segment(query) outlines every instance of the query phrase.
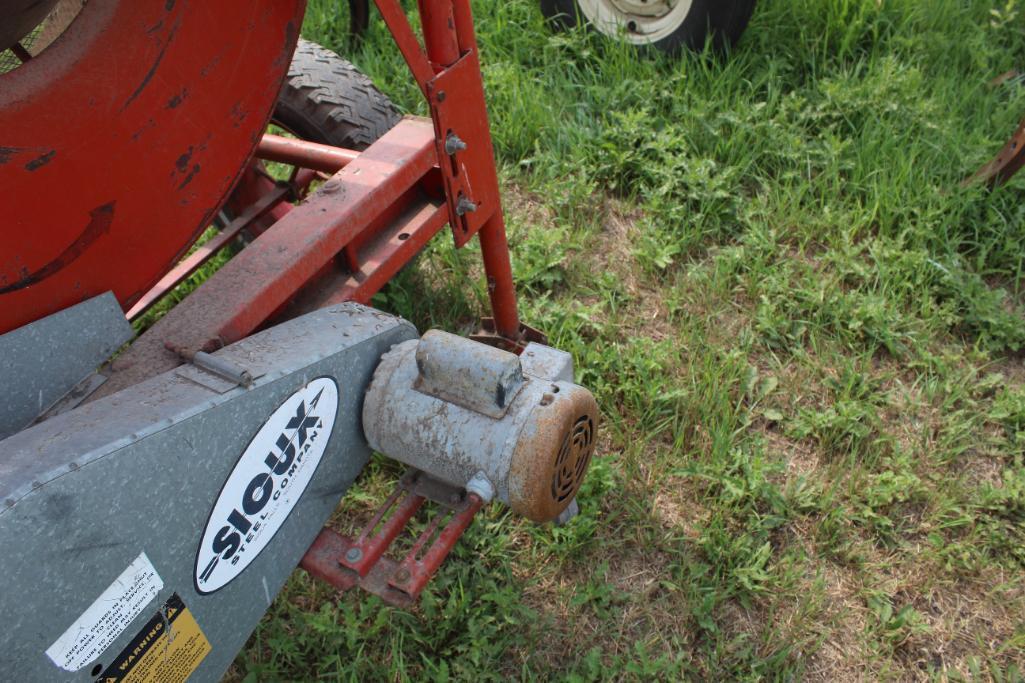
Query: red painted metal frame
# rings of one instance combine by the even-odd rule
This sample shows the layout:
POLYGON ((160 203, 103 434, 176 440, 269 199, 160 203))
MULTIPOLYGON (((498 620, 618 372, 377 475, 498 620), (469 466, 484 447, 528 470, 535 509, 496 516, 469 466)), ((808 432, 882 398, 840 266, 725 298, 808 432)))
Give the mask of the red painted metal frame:
MULTIPOLYGON (((274 182, 258 160, 254 160, 245 171, 226 208, 238 214, 216 236, 199 246, 169 272, 135 304, 125 313, 129 320, 135 320, 197 270, 223 248, 234 241, 244 233, 252 237, 259 236, 278 220, 284 217, 294 206, 289 202, 304 199, 313 180, 322 179, 322 173, 308 168, 295 167, 288 182, 274 182)), ((336 150, 331 147, 330 158, 336 163, 349 157, 349 150, 336 150)), ((314 150, 313 155, 321 155, 322 151, 314 150)))
MULTIPOLYGON (((335 266, 335 258, 377 221, 390 215, 401 215, 412 193, 426 192, 435 185, 436 163, 433 128, 428 121, 406 118, 246 247, 133 343, 116 361, 109 379, 94 396, 106 395, 178 366, 180 359, 165 346, 210 351, 243 338, 267 323, 275 313, 287 307, 311 283, 335 266)), ((377 226, 378 230, 388 228, 391 220, 377 226)))
POLYGON ((360 153, 356 151, 269 134, 265 134, 257 147, 256 157, 263 160, 283 163, 332 174, 343 168, 358 157, 360 153))
POLYGON ((356 572, 359 577, 365 577, 422 506, 426 499, 410 492, 400 485, 365 526, 360 534, 350 545, 350 551, 355 550, 357 554, 352 560, 344 554, 338 562, 356 572), (386 520, 382 519, 394 506, 396 510, 386 520), (381 524, 377 534, 373 532, 381 524))
POLYGON ((357 586, 395 606, 407 607, 415 601, 442 564, 483 505, 483 500, 474 494, 465 495, 458 489, 432 481, 417 471, 405 475, 391 496, 363 528, 356 539, 350 539, 328 528, 323 529, 299 565, 314 577, 324 580, 343 591, 357 586), (387 552, 428 500, 439 509, 400 561, 387 557, 387 552))
POLYGON ((434 575, 470 524, 473 518, 483 505, 482 499, 474 494, 470 494, 461 509, 454 511, 445 526, 438 532, 441 523, 445 516, 440 514, 436 515, 428 526, 421 534, 389 580, 388 585, 393 588, 409 595, 415 599, 434 575), (437 538, 427 546, 437 532, 437 538))
POLYGON ((165 295, 194 273, 208 260, 237 237, 246 228, 265 215, 273 208, 287 199, 290 192, 288 186, 280 186, 268 192, 227 225, 214 237, 198 247, 169 272, 128 311, 126 315, 130 321, 140 316, 165 295))
POLYGON ((456 245, 462 245, 476 232, 479 236, 498 343, 516 348, 522 345, 526 332, 519 319, 505 228, 500 203, 497 178, 469 0, 418 0, 427 54, 422 50, 398 0, 374 0, 417 82, 428 99, 435 124, 439 163, 445 181, 456 245), (468 146, 465 150, 449 155, 445 146, 451 131, 468 146), (460 197, 476 208, 472 211, 460 213, 460 197))

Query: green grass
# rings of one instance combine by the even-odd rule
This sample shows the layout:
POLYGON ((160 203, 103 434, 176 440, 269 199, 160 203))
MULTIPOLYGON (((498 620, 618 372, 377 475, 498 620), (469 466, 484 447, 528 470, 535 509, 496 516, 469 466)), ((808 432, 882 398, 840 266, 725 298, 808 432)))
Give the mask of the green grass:
MULTIPOLYGON (((1014 0, 762 0, 744 39, 727 60, 706 55, 640 60, 626 47, 583 33, 551 34, 532 0, 474 2, 496 152, 499 159, 523 317, 576 357, 578 380, 595 392, 604 415, 598 455, 580 499, 583 513, 565 528, 535 527, 494 505, 479 517, 413 612, 392 609, 363 594, 338 595, 297 571, 237 660, 230 677, 248 680, 855 680, 859 679, 1020 680, 1025 669, 1025 291, 1025 176, 992 193, 957 183, 1000 148, 1025 110, 1025 84, 987 87, 989 79, 1025 64, 1025 6, 1014 0)), ((478 254, 440 239, 375 301, 420 325, 469 332, 485 309, 478 254)), ((346 49, 344 3, 311 0, 303 34, 347 55, 407 112, 425 113, 420 96, 379 19, 360 49, 346 49)), ((367 515, 401 470, 376 460, 339 510, 341 526, 367 515)))

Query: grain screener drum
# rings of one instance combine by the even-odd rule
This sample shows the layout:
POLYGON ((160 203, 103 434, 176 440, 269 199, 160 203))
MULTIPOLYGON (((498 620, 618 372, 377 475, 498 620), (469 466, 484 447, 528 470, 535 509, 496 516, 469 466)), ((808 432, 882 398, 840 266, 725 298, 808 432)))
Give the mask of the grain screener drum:
MULTIPOLYGON (((301 0, 196 2, 185 0, 88 0, 61 34, 38 54, 0 76, 0 193, 18 201, 5 201, 0 246, 0 332, 7 331, 110 290, 126 310, 160 279, 209 225, 240 175, 266 127, 297 41, 305 3, 301 0)), ((9 17, 20 17, 17 34, 27 27, 22 0, 0 0, 0 25, 8 26, 9 17)))

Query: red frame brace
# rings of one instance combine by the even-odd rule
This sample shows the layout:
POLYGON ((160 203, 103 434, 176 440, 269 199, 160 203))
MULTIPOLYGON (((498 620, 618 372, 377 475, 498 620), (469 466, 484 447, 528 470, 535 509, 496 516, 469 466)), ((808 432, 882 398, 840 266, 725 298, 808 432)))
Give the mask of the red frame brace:
POLYGON ((414 603, 446 558, 484 503, 476 494, 465 495, 460 489, 443 484, 415 470, 405 475, 394 492, 366 525, 354 541, 328 528, 323 529, 299 565, 314 577, 324 580, 343 591, 358 586, 395 606, 406 607, 414 603), (428 499, 441 508, 419 536, 401 561, 396 561, 384 555, 428 499))
MULTIPOLYGON (((478 233, 493 317, 477 339, 518 351, 529 341, 543 340, 543 336, 520 323, 478 61, 468 0, 420 0, 427 55, 420 47, 398 0, 375 0, 415 78, 431 102, 432 125, 408 117, 362 153, 267 135, 257 150, 259 157, 302 164, 306 169, 338 170, 327 182, 296 208, 282 200, 247 225, 260 236, 136 341, 120 358, 109 381, 94 396, 103 396, 178 366, 180 359, 166 350, 168 346, 210 351, 241 339, 273 321, 345 299, 367 302, 447 221, 459 245, 478 233), (446 143, 449 130, 468 146, 449 155, 446 143), (459 209, 460 195, 477 209, 459 209), (277 219, 269 227, 267 216, 277 219)), ((277 186, 252 166, 235 192, 257 203, 277 186)), ((145 296, 146 306, 184 278, 213 253, 212 247, 171 272, 158 289, 145 296)))
POLYGON ((539 334, 521 325, 518 315, 503 214, 501 208, 497 177, 469 0, 418 0, 426 54, 419 43, 398 0, 374 0, 412 73, 430 105, 441 172, 445 186, 453 233, 457 246, 465 244, 473 234, 478 234, 486 273, 488 292, 494 317, 493 343, 517 350, 539 334), (459 150, 451 135, 464 143, 467 148, 459 150))

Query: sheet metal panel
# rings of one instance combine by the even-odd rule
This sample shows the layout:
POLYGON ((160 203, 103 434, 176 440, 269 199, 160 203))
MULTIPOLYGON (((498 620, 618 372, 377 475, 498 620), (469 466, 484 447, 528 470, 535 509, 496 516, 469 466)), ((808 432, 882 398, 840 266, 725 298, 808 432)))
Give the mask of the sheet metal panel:
POLYGON ((0 399, 0 440, 24 428, 110 357, 119 347, 132 338, 133 332, 113 294, 108 292, 0 336, 0 385, 3 389, 0 399))
POLYGON ((381 355, 394 344, 416 337, 411 324, 357 304, 343 304, 304 316, 220 350, 215 356, 247 369, 256 378, 251 388, 213 389, 177 369, 58 416, 0 442, 0 548, 0 568, 6 583, 0 594, 0 668, 10 680, 93 680, 94 666, 106 667, 163 603, 177 594, 213 647, 190 680, 212 681, 220 678, 370 455, 361 427, 362 396, 381 355), (196 589, 197 554, 214 506, 242 455, 269 418, 291 396, 319 376, 334 379, 339 393, 337 416, 324 453, 306 490, 266 547, 235 579, 215 592, 204 594, 196 589), (161 579, 158 594, 100 656, 73 674, 61 670, 45 655, 47 650, 140 555, 144 553, 161 579))

